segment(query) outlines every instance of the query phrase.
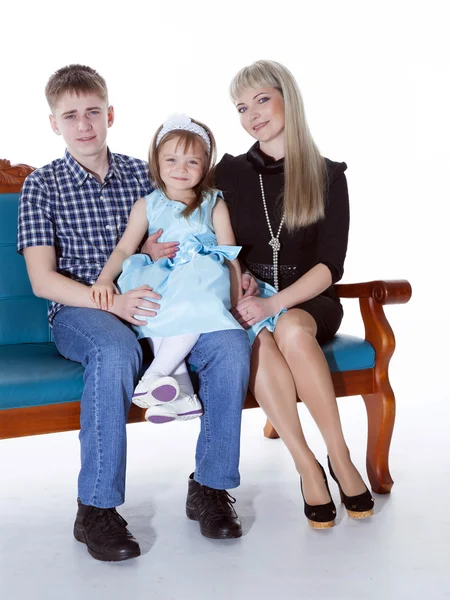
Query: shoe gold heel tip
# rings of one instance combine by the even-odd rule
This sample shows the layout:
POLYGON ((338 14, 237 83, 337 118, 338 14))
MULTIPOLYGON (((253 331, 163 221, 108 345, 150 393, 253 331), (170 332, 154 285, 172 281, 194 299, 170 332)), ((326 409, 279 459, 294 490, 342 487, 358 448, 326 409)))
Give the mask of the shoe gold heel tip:
POLYGON ((308 522, 312 529, 326 529, 331 528, 335 526, 335 521, 323 522, 311 521, 313 520, 308 519, 308 522))
POLYGON ((352 510, 347 510, 348 515, 352 518, 357 520, 362 519, 364 519, 373 515, 373 509, 371 509, 371 510, 359 512, 351 511, 352 510))

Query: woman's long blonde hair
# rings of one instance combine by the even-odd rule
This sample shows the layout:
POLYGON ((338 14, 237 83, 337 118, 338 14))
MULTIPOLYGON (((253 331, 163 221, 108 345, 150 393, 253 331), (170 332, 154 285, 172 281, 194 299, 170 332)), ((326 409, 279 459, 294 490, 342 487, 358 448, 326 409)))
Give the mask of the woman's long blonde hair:
POLYGON ((285 146, 284 169, 285 181, 283 199, 283 206, 285 214, 285 223, 289 231, 312 224, 324 217, 324 205, 325 163, 311 135, 306 121, 301 93, 293 76, 287 68, 275 61, 261 60, 240 70, 233 79, 230 85, 231 98, 236 102, 243 91, 249 88, 271 87, 278 89, 284 98, 285 118, 285 146))

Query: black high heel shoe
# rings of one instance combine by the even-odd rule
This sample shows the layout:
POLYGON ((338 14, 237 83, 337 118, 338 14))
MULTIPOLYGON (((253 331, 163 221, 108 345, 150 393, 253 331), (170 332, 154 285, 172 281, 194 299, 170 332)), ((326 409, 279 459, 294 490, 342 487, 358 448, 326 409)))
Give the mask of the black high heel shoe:
POLYGON ((310 506, 305 500, 303 492, 302 479, 300 478, 302 496, 304 501, 304 511, 309 523, 312 528, 330 528, 335 525, 336 507, 331 497, 327 479, 325 472, 322 466, 317 462, 322 472, 324 481, 326 485, 331 501, 326 504, 310 506))
POLYGON ((361 494, 354 496, 348 496, 344 493, 338 480, 332 469, 329 456, 327 458, 328 462, 328 466, 330 474, 337 484, 339 489, 341 499, 346 509, 349 516, 354 519, 363 519, 372 515, 373 514, 374 500, 370 492, 366 486, 366 491, 361 494))

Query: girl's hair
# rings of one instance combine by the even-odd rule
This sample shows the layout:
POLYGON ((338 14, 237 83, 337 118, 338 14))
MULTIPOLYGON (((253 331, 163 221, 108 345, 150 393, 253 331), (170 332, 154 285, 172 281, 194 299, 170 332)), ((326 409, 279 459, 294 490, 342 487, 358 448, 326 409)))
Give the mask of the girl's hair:
POLYGON ((240 70, 233 79, 230 85, 230 94, 233 100, 237 101, 241 93, 248 88, 273 87, 283 95, 285 112, 285 148, 284 169, 285 179, 283 199, 283 207, 285 214, 285 222, 289 231, 312 224, 324 217, 324 189, 326 173, 325 162, 313 140, 306 121, 301 93, 293 76, 287 68, 275 61, 261 60, 240 70))
POLYGON ((92 68, 88 66, 77 64, 71 64, 60 69, 51 76, 46 86, 45 91, 46 99, 52 111, 57 101, 61 95, 67 92, 78 95, 82 94, 95 93, 103 100, 108 101, 108 91, 104 78, 92 68))
POLYGON ((159 133, 164 125, 159 127, 154 136, 150 147, 148 163, 149 165, 149 177, 155 187, 165 192, 165 185, 160 176, 159 161, 159 154, 162 147, 166 142, 172 139, 178 139, 177 148, 181 143, 183 146, 183 151, 187 152, 197 144, 201 147, 205 154, 205 160, 204 171, 201 180, 194 188, 195 198, 181 213, 186 218, 190 216, 196 209, 200 207, 205 192, 212 192, 214 189, 212 173, 216 160, 216 145, 214 137, 210 129, 201 122, 191 119, 193 123, 200 125, 206 132, 210 138, 211 147, 209 153, 205 141, 198 135, 190 131, 180 129, 172 130, 162 137, 157 147, 156 142, 159 133))

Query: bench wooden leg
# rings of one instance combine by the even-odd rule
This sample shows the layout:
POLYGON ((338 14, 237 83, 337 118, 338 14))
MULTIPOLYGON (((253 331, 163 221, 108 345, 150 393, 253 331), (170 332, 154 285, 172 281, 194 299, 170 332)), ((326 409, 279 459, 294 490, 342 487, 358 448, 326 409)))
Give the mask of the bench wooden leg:
POLYGON ((278 433, 277 432, 269 420, 267 418, 266 424, 264 428, 264 436, 271 439, 278 439, 279 437, 278 433))
POLYGON ((389 451, 395 418, 395 398, 392 390, 387 383, 384 390, 379 392, 362 396, 366 407, 368 419, 368 432, 367 455, 366 462, 368 475, 371 485, 373 491, 380 494, 390 493, 393 483, 389 470, 389 451))

